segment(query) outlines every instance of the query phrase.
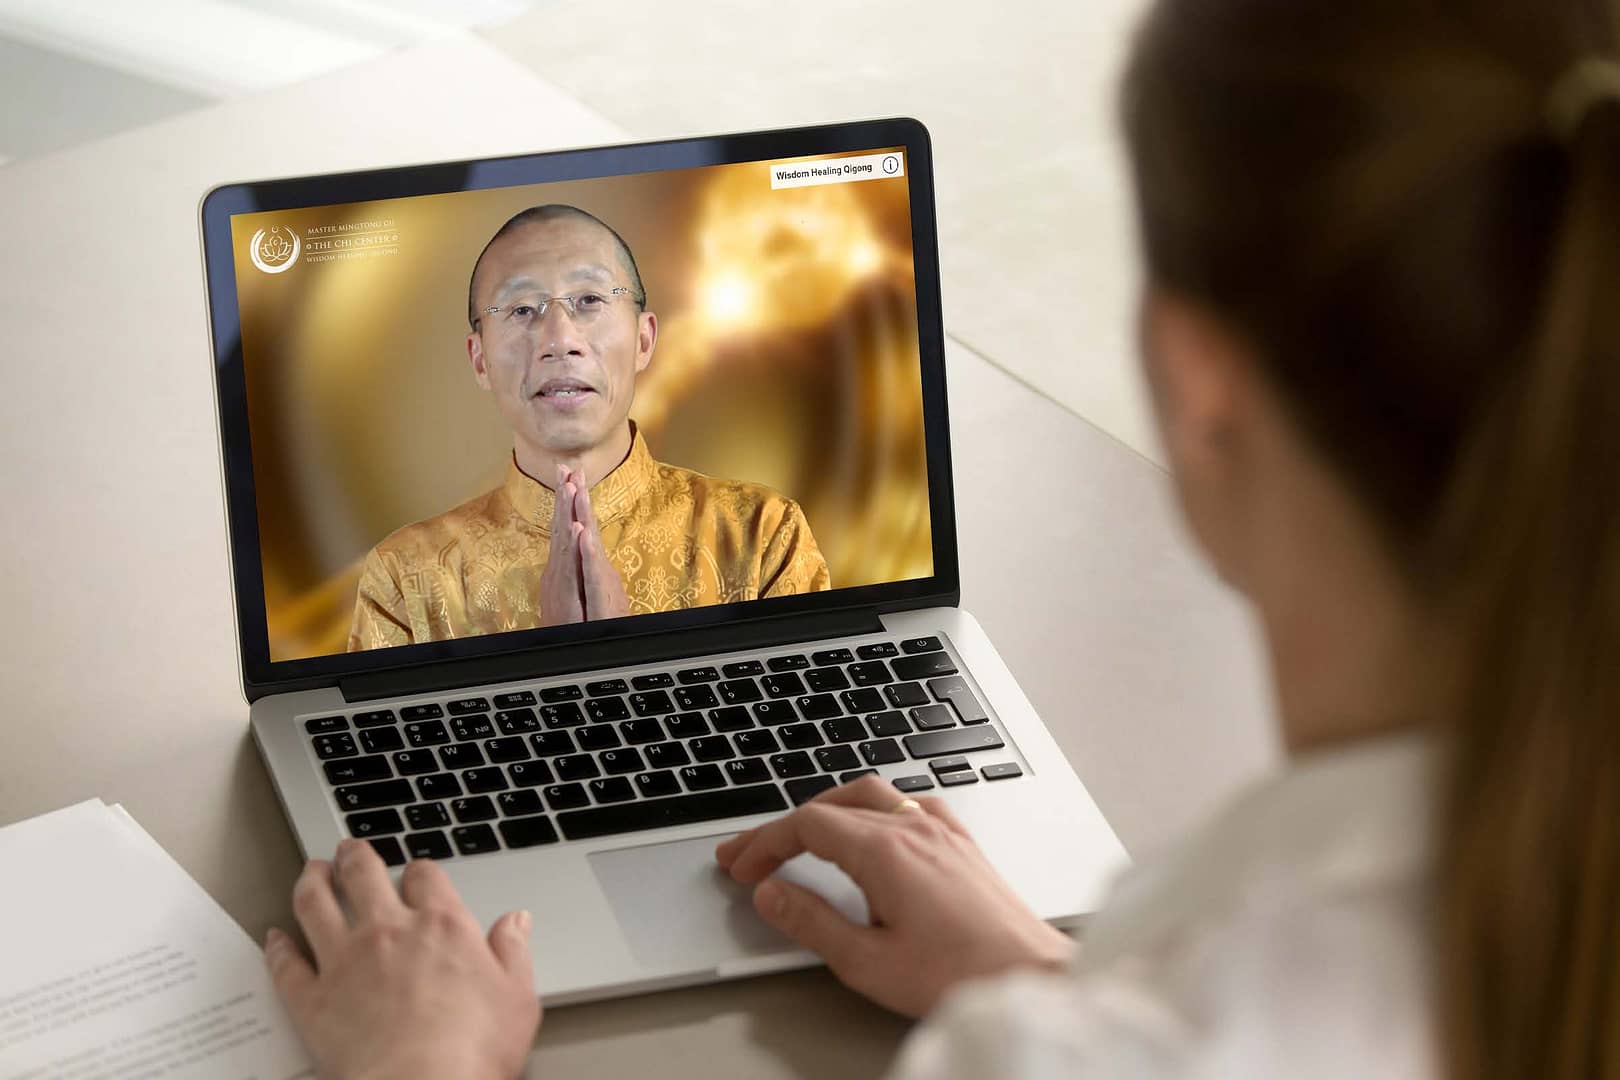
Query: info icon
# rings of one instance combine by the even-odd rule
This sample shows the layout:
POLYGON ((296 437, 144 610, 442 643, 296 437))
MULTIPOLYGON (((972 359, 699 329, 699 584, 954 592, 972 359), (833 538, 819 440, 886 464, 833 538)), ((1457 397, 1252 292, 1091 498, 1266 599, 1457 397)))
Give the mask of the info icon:
POLYGON ((881 165, 882 169, 885 174, 892 175, 898 172, 900 167, 900 163, 899 158, 895 155, 887 155, 882 161, 881 165))

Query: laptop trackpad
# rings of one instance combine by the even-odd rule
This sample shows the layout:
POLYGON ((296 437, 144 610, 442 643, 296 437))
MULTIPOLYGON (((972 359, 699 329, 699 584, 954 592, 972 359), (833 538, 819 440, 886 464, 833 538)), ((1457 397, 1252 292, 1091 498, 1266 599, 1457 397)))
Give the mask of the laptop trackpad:
MULTIPOLYGON (((712 966, 741 958, 796 950, 799 946, 763 921, 752 908, 752 887, 734 881, 715 861, 713 848, 731 833, 594 853, 587 857, 637 961, 652 967, 689 969, 712 966)), ((821 859, 805 853, 785 863, 776 875, 819 893, 847 917, 864 925, 869 918, 864 896, 839 868, 821 859)))

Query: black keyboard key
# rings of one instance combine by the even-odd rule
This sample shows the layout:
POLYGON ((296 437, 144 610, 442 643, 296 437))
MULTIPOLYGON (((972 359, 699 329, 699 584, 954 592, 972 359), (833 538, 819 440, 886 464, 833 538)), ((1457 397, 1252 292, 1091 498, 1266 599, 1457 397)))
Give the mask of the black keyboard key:
POLYGON ((452 800, 451 807, 457 821, 462 824, 492 820, 498 816, 494 803, 486 794, 452 800))
POLYGON ((555 783, 551 768, 545 760, 516 763, 508 767, 508 774, 513 785, 519 787, 531 787, 555 783))
POLYGON ((593 699, 586 704, 586 712, 594 723, 616 722, 628 719, 631 714, 623 699, 616 696, 593 699))
POLYGON ((406 740, 410 746, 418 748, 446 743, 450 741, 450 735, 442 722, 437 720, 406 724, 404 729, 406 740))
POLYGON ((772 726, 797 721, 799 718, 790 701, 783 700, 756 703, 752 707, 755 720, 762 726, 772 726))
POLYGON ((547 817, 527 817, 501 821, 498 827, 509 849, 518 849, 557 842, 559 837, 554 825, 547 817))
POLYGON ((918 655, 904 656, 894 659, 892 663, 894 674, 901 680, 916 680, 945 675, 955 674, 958 670, 949 655, 943 652, 932 652, 918 655))
POLYGON ((840 668, 817 668, 805 672, 804 681, 811 692, 816 693, 831 692, 848 689, 851 683, 840 668))
POLYGON ((726 735, 712 735, 693 739, 688 745, 693 757, 700 762, 710 762, 728 760, 736 755, 726 735))
POLYGON ((819 767, 825 772, 842 772, 860 768, 861 762, 853 748, 844 744, 819 748, 813 753, 819 767))
POLYGON ((396 716, 391 709, 372 710, 353 714, 353 721, 356 727, 372 727, 395 723, 396 716))
POLYGON ((458 740, 467 740, 493 738, 497 732, 488 714, 479 714, 472 716, 457 717, 451 721, 452 732, 458 740))
POLYGON ((841 712, 838 702, 831 694, 817 694, 798 698, 797 703, 800 712, 806 720, 817 721, 838 716, 841 712))
POLYGON ((629 801, 635 797, 635 792, 629 780, 623 775, 590 780, 587 786, 598 805, 629 801))
POLYGON ((759 681, 766 694, 772 698, 783 698, 802 695, 806 692, 806 687, 798 674, 790 672, 765 676, 759 681))
POLYGON ((371 845, 387 866, 395 866, 402 865, 407 861, 406 856, 397 839, 391 836, 375 836, 368 839, 371 845))
POLYGON ((778 735, 783 746, 790 749, 804 749, 822 745, 823 741, 816 725, 812 723, 798 723, 800 724, 785 725, 778 729, 778 735))
POLYGON ((496 797, 496 802, 503 816, 510 817, 540 813, 544 810, 539 793, 531 789, 520 789, 503 792, 496 797))
POLYGON ((345 821, 352 836, 363 838, 375 835, 383 835, 405 831, 405 826, 397 810, 390 808, 346 815, 345 821))
POLYGON ((708 717, 713 729, 718 732, 730 732, 749 729, 755 725, 747 709, 741 706, 727 706, 709 711, 708 717))
POLYGON ((549 731, 530 735, 530 744, 537 757, 549 757, 575 752, 575 745, 571 736, 567 731, 549 731))
POLYGON ((643 691, 667 688, 674 685, 673 677, 667 671, 636 676, 631 679, 632 687, 638 691, 643 691))
POLYGON ((679 794, 681 789, 674 771, 643 772, 635 777, 635 785, 642 796, 648 798, 679 794))
POLYGON ((348 730, 349 726, 348 720, 342 716, 331 716, 322 718, 313 718, 306 721, 305 726, 307 733, 314 735, 328 734, 348 730))
POLYGON ((892 785, 901 792, 913 792, 925 790, 935 787, 932 777, 920 774, 896 778, 892 781, 892 785))
POLYGON ((927 704, 930 699, 920 683, 912 682, 901 683, 901 684, 886 686, 883 691, 891 706, 898 709, 927 704))
POLYGON ((753 679, 748 678, 728 681, 718 684, 719 697, 728 704, 744 704, 762 700, 763 694, 753 679))
POLYGON ((714 682, 720 680, 720 674, 714 666, 704 666, 695 668, 678 671, 676 677, 680 683, 689 685, 693 684, 714 682))
POLYGON ((871 660, 851 665, 848 669, 848 675, 852 683, 858 687, 870 687, 892 683, 894 678, 883 660, 871 660))
POLYGON ((453 744, 439 748, 439 757, 445 769, 455 769, 475 767, 485 763, 481 748, 475 744, 453 744))
POLYGON ((948 706, 939 704, 931 704, 910 709, 910 719, 918 731, 928 731, 957 726, 956 716, 948 706))
POLYGON ((830 719, 822 722, 822 730, 828 742, 837 743, 861 741, 869 735, 859 718, 850 716, 830 719))
POLYGON ((490 708, 488 701, 482 697, 472 697, 449 701, 447 706, 452 716, 464 716, 488 712, 490 708))
POLYGON ((879 775, 877 770, 869 768, 863 768, 842 773, 839 777, 840 784, 845 784, 850 783, 866 775, 879 775))
POLYGON ((599 755, 600 764, 604 772, 611 776, 617 776, 641 771, 648 767, 644 762, 640 751, 632 747, 605 751, 599 755))
POLYGON ((527 760, 530 756, 527 744, 521 737, 508 736, 489 740, 483 744, 488 760, 495 763, 506 763, 527 760))
POLYGON ((848 664, 856 660, 854 655, 849 648, 837 648, 828 650, 818 651, 811 654, 811 660, 813 664, 821 667, 848 664))
POLYGON ((567 755, 553 759, 552 765, 559 779, 566 781, 583 780, 600 775, 594 757, 590 754, 585 754, 567 755))
POLYGON ((545 788, 542 793, 548 806, 554 811, 575 808, 589 805, 589 797, 581 783, 566 783, 545 788))
POLYGON ((980 771, 987 781, 1011 778, 1023 775, 1019 764, 1012 762, 983 766, 980 771))
POLYGON ((366 753, 377 754, 403 749, 404 745, 399 729, 392 727, 380 727, 371 729, 366 729, 359 732, 359 742, 366 753))
POLYGON ((411 858, 423 858, 441 860, 450 858, 453 854, 449 843, 442 832, 433 831, 409 834, 405 838, 405 846, 411 858))
POLYGON ((772 779, 765 762, 759 758, 741 758, 726 762, 723 766, 723 770, 733 785, 761 783, 772 779))
POLYGON ((901 712, 889 711, 866 717, 866 723, 874 737, 892 737, 910 733, 912 729, 909 722, 901 712))
POLYGON ((759 660, 749 660, 724 664, 721 669, 724 676, 728 679, 740 679, 751 676, 757 676, 763 674, 765 670, 764 666, 759 660))
POLYGON ((972 768, 967 759, 959 754, 935 759, 929 762, 931 771, 935 774, 972 768))
POLYGON ((402 707, 399 712, 404 721, 418 721, 438 718, 444 716, 444 710, 438 703, 429 703, 402 707))
POLYGON ((871 688, 860 688, 843 691, 839 696, 839 700, 845 712, 854 715, 861 715, 881 711, 888 707, 878 690, 871 688))
POLYGON ((808 754, 801 751, 794 751, 774 755, 769 759, 772 769, 779 778, 787 779, 814 774, 815 764, 808 754))
POLYGON ((929 689, 935 699, 942 702, 949 702, 954 708, 963 724, 976 724, 985 722, 990 718, 961 676, 948 676, 932 680, 928 684, 929 689))
POLYGON ((628 694, 630 690, 629 686, 623 678, 615 678, 587 683, 585 688, 587 694, 591 697, 599 697, 628 694))
POLYGON ((859 743, 858 748, 867 765, 876 766, 904 761, 905 757, 896 741, 891 738, 882 738, 859 743))
POLYGON ((494 696, 493 700, 496 708, 502 710, 511 710, 526 706, 532 706, 536 704, 536 698, 533 691, 521 691, 498 694, 494 696))
POLYGON ((702 791, 725 787, 726 783, 725 777, 718 766, 713 764, 702 764, 683 767, 677 772, 689 791, 702 791))
POLYGON ((807 657, 801 654, 772 657, 766 663, 772 672, 783 672, 808 668, 810 663, 807 657))
POLYGON ((683 743, 671 741, 647 746, 645 750, 647 767, 652 769, 671 768, 689 764, 690 759, 683 743))
POLYGON ((450 773, 438 773, 417 778, 417 786, 423 800, 441 799, 450 798, 462 794, 460 783, 456 776, 450 773))
POLYGON ((435 802, 415 805, 406 807, 405 812, 406 821, 412 830, 420 830, 447 827, 452 823, 444 804, 435 802))
POLYGON ((980 726, 972 728, 955 727, 947 730, 910 735, 905 737, 906 748, 913 758, 919 758, 999 748, 1005 744, 993 728, 980 726))
POLYGON ((734 737, 735 745, 739 753, 750 756, 776 752, 780 747, 773 733, 765 730, 752 730, 739 733, 734 737))
POLYGON ((788 795, 795 805, 803 804, 821 792, 838 786, 836 782, 831 776, 812 776, 787 781, 784 785, 788 795))
POLYGON ((941 787, 950 787, 967 785, 979 782, 979 776, 971 770, 940 773, 937 778, 941 787))
POLYGON ((550 704, 571 701, 576 701, 584 697, 581 688, 577 685, 565 685, 543 688, 539 693, 541 702, 550 704))
POLYGON ((557 823, 564 836, 570 839, 582 839, 667 826, 683 825, 732 817, 781 811, 789 807, 786 800, 775 784, 758 784, 674 797, 633 801, 628 803, 558 814, 557 823))
POLYGON ((517 708, 496 713, 494 718, 497 725, 503 734, 516 735, 540 730, 541 724, 534 710, 529 708, 517 708))
POLYGON ((345 732, 333 734, 316 736, 313 742, 314 749, 318 757, 325 760, 354 756, 360 752, 351 735, 345 732))
POLYGON ((692 738, 708 734, 710 730, 708 725, 700 713, 692 712, 685 712, 666 718, 665 725, 671 738, 684 739, 692 738))
POLYGON ((507 786, 506 775, 499 766, 487 766, 485 767, 465 770, 461 775, 463 783, 468 793, 484 793, 504 790, 507 786))
POLYGON ((935 635, 902 640, 900 644, 901 650, 907 654, 917 654, 938 651, 944 647, 935 635))
POLYGON ((674 698, 678 707, 684 710, 699 710, 716 706, 720 704, 713 690, 707 685, 701 685, 679 687, 674 692, 674 698))
POLYGON ((325 763, 324 768, 327 779, 332 785, 361 783, 390 778, 393 774, 387 756, 368 756, 344 760, 342 759, 325 763))
POLYGON ((498 851, 499 845, 492 828, 484 824, 457 827, 451 832, 456 848, 462 856, 498 851))
MULTIPOLYGON (((584 725, 586 720, 577 703, 567 703, 543 705, 540 710, 540 716, 546 727, 555 730, 584 725)), ((599 703, 593 700, 590 705, 594 706, 599 703)))
POLYGON ((580 749, 593 751, 613 749, 621 745, 619 733, 610 723, 584 728, 577 732, 577 741, 580 749))
POLYGON ((674 705, 668 693, 660 690, 650 692, 631 694, 630 704, 636 715, 642 717, 667 714, 675 711, 674 705))
POLYGON ((857 656, 863 660, 880 659, 897 655, 899 649, 891 642, 876 642, 859 646, 856 650, 857 656))
POLYGON ((634 745, 664 740, 665 736, 661 725, 657 719, 648 717, 628 720, 619 725, 619 730, 625 742, 634 745))
POLYGON ((394 766, 401 776, 418 775, 437 771, 439 767, 437 760, 432 750, 405 750, 391 755, 394 766))
POLYGON ((367 810, 413 802, 417 801, 409 782, 402 779, 392 779, 384 781, 337 787, 334 792, 335 800, 339 808, 345 812, 367 810))

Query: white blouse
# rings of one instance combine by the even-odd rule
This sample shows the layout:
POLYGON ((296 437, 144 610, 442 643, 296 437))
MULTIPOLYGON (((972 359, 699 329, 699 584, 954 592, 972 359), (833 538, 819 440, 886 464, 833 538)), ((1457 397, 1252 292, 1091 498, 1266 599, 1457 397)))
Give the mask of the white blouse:
POLYGON ((1433 747, 1424 734, 1402 734, 1296 757, 1282 772, 1252 787, 1213 823, 1166 857, 1124 873, 1107 907, 1089 922, 1073 970, 1063 975, 1024 973, 970 982, 956 988, 910 1036, 887 1080, 1075 1080, 1079 1078, 1432 1078, 1439 1075, 1431 1032, 1427 910, 1433 747))

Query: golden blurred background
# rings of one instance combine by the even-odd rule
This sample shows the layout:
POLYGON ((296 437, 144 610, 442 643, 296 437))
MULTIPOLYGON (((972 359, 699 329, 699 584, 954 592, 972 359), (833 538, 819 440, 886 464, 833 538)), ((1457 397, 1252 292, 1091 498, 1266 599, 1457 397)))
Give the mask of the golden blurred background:
POLYGON ((237 216, 233 228, 271 660, 343 653, 361 560, 373 545, 402 525, 432 516, 502 483, 512 441, 490 395, 476 385, 465 351, 468 275, 484 243, 515 212, 542 203, 570 203, 597 215, 622 235, 635 255, 661 333, 651 366, 639 379, 632 414, 656 458, 707 474, 765 483, 801 503, 838 589, 933 575, 908 189, 904 178, 771 190, 771 161, 237 216), (264 273, 249 259, 249 240, 260 230, 286 230, 301 239, 298 262, 282 273, 264 273))

